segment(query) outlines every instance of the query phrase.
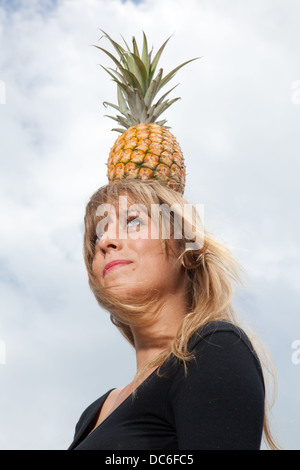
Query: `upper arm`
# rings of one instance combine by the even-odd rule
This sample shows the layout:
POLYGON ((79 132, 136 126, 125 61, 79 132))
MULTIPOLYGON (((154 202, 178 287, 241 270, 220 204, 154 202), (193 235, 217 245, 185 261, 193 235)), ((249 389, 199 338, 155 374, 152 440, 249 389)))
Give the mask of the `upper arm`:
POLYGON ((195 359, 188 363, 188 372, 186 377, 178 374, 170 390, 170 396, 177 435, 179 449, 222 450, 244 450, 259 449, 261 440, 264 414, 264 386, 263 381, 256 358, 253 353, 241 338, 232 331, 217 331, 206 339, 198 341, 195 350, 195 359))

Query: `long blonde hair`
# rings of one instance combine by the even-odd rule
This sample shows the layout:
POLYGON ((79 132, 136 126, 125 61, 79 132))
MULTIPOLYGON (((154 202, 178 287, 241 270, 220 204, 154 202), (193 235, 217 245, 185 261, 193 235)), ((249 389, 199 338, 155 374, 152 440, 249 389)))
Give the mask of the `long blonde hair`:
MULTIPOLYGON (((241 327, 241 323, 237 319, 232 303, 234 292, 233 284, 243 285, 241 274, 243 268, 225 244, 218 240, 202 226, 195 223, 195 211, 186 213, 184 206, 189 203, 180 194, 156 181, 123 180, 104 186, 94 193, 87 205, 85 217, 84 256, 90 286, 100 306, 109 312, 111 320, 133 347, 134 339, 132 334, 131 325, 136 324, 144 324, 150 320, 145 313, 157 300, 155 293, 151 292, 141 298, 129 298, 121 300, 99 285, 93 271, 92 265, 95 252, 95 245, 97 226, 99 218, 96 213, 99 205, 107 203, 116 204, 119 196, 126 194, 133 203, 144 204, 150 215, 152 206, 158 207, 165 204, 169 207, 175 208, 176 216, 182 219, 182 227, 189 227, 189 233, 183 232, 181 238, 177 239, 178 258, 186 268, 185 272, 188 279, 188 295, 189 303, 180 328, 170 348, 165 350, 150 361, 140 373, 145 373, 147 369, 159 368, 166 360, 172 354, 184 363, 185 367, 192 356, 188 349, 188 343, 190 339, 197 330, 209 322, 218 320, 230 322, 241 327), (193 234, 202 244, 196 249, 186 248, 193 234)), ((243 324, 243 328, 251 337, 252 343, 261 360, 266 378, 266 372, 271 372, 270 377, 275 377, 272 363, 266 350, 254 335, 243 324)), ((272 404, 266 399, 264 426, 264 439, 268 447, 273 450, 279 449, 270 431, 269 414, 272 404)), ((170 234, 172 238, 176 229, 174 215, 170 219, 172 230, 170 234)), ((160 238, 164 249, 170 245, 168 240, 160 238)))

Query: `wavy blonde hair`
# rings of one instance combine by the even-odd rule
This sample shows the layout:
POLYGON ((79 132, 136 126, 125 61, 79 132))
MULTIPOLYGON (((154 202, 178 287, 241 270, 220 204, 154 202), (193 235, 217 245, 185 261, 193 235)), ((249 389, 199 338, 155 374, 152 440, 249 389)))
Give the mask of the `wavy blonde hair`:
MULTIPOLYGON (((175 208, 176 216, 182 219, 182 227, 189 227, 190 233, 183 231, 182 237, 176 240, 176 247, 179 261, 183 263, 188 281, 188 301, 187 310, 179 330, 170 347, 162 352, 146 364, 140 374, 145 374, 147 370, 160 367, 171 354, 177 357, 185 366, 192 356, 188 349, 188 342, 195 332, 209 322, 214 321, 227 321, 241 327, 241 323, 237 319, 232 303, 234 292, 233 284, 243 285, 241 274, 243 268, 225 244, 217 239, 209 232, 195 223, 195 219, 189 210, 188 217, 184 208, 188 203, 182 195, 156 181, 123 180, 102 187, 94 193, 87 205, 85 215, 84 256, 90 286, 100 306, 109 312, 111 320, 134 348, 134 341, 131 325, 138 324, 142 325, 155 320, 152 313, 151 318, 144 312, 151 311, 151 307, 157 304, 158 299, 152 291, 140 298, 129 297, 120 299, 99 285, 93 271, 97 225, 100 219, 97 215, 97 209, 99 205, 108 203, 117 206, 119 195, 126 195, 132 203, 144 204, 150 215, 152 206, 156 207, 165 204, 170 207, 175 208), (196 249, 187 248, 191 238, 196 234, 197 240, 202 239, 201 245, 196 249)), ((260 341, 251 333, 249 328, 243 325, 251 339, 253 346, 263 365, 264 375, 267 383, 267 373, 272 377, 274 383, 275 374, 269 355, 260 341)), ((269 414, 275 398, 272 403, 266 398, 265 407, 264 430, 264 440, 267 446, 274 451, 279 449, 271 432, 269 422, 269 414)), ((171 238, 174 243, 175 217, 171 215, 170 222, 171 226, 170 240, 161 237, 161 242, 165 252, 171 245, 171 238)), ((163 220, 159 212, 160 230, 161 236, 163 220)))

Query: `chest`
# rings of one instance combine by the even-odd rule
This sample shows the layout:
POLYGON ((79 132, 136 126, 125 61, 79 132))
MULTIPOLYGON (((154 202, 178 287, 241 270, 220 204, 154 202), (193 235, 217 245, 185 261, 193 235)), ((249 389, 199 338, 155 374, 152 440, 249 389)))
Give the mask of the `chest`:
POLYGON ((146 387, 139 389, 136 395, 127 397, 122 403, 112 410, 112 407, 116 406, 118 402, 114 403, 115 393, 108 398, 102 410, 98 410, 97 421, 93 426, 81 433, 81 437, 77 441, 75 448, 79 450, 138 450, 177 449, 177 438, 168 396, 168 383, 158 378, 154 378, 146 387))

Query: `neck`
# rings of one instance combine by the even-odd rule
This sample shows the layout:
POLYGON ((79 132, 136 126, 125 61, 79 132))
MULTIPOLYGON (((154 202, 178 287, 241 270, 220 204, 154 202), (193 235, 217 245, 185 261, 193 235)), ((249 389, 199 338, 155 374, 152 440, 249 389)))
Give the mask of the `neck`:
POLYGON ((175 295, 174 297, 168 299, 168 302, 164 304, 153 324, 145 326, 132 326, 132 331, 134 339, 136 355, 137 371, 138 372, 143 368, 146 363, 169 347, 170 347, 175 337, 182 322, 183 317, 186 311, 186 303, 175 295))

